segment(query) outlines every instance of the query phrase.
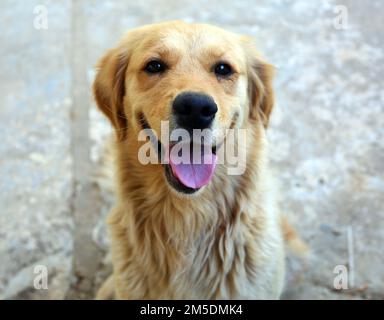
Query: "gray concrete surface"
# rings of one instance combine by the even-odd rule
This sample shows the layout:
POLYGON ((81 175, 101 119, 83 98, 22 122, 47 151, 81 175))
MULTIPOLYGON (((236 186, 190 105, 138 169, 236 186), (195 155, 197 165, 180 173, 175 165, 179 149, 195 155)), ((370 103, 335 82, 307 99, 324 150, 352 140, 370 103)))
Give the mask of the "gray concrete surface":
POLYGON ((110 131, 108 124, 96 110, 90 92, 96 60, 129 28, 157 21, 175 19, 213 23, 234 31, 254 36, 259 47, 267 59, 278 67, 276 82, 277 103, 269 132, 272 165, 281 184, 281 205, 312 250, 306 261, 290 256, 288 260, 289 271, 284 299, 384 299, 384 101, 383 86, 384 62, 382 22, 384 3, 378 0, 363 2, 357 0, 327 1, 286 0, 260 1, 182 1, 170 0, 148 1, 0 1, 1 32, 0 37, 0 134, 2 139, 0 153, 0 299, 35 299, 92 298, 95 289, 110 270, 106 259, 108 242, 103 221, 111 201, 111 195, 98 187, 96 174, 103 141, 110 131), (349 290, 334 290, 334 267, 344 264, 349 270, 349 290), (44 265, 48 268, 49 281, 47 290, 35 290, 33 286, 36 265, 44 265), (48 8, 48 30, 39 30, 34 27, 34 7, 40 4, 48 8), (334 26, 335 8, 341 4, 348 10, 348 28, 340 30, 334 26))

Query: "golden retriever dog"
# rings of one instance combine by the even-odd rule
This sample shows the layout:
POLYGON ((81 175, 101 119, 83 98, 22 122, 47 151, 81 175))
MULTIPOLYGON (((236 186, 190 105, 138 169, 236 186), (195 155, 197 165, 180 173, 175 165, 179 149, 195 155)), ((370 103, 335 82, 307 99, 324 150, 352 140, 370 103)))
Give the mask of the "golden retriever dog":
POLYGON ((111 239, 113 273, 99 290, 97 298, 136 299, 278 299, 282 291, 284 279, 284 237, 295 238, 294 232, 284 221, 277 210, 274 184, 267 167, 265 132, 274 102, 272 85, 273 67, 261 58, 250 39, 209 25, 175 21, 145 26, 129 31, 119 44, 101 59, 93 88, 97 105, 114 126, 116 133, 114 144, 116 164, 117 200, 107 219, 111 239), (162 121, 168 121, 170 133, 179 128, 191 133, 196 129, 211 129, 212 135, 208 142, 191 139, 185 148, 193 154, 195 145, 205 148, 201 159, 208 158, 212 161, 178 164, 170 155, 166 163, 142 163, 139 158, 140 150, 148 141, 139 138, 140 132, 149 130, 156 133, 155 143, 150 146, 159 155, 175 148, 176 143, 163 141, 162 121), (220 151, 225 145, 234 147, 246 160, 241 174, 228 174, 228 164, 220 151), (246 140, 227 139, 226 131, 244 129, 246 140))

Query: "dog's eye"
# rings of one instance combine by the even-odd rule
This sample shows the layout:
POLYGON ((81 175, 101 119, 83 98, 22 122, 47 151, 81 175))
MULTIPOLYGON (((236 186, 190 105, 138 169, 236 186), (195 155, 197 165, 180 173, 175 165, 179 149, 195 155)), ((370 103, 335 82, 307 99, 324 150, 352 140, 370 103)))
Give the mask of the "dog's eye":
POLYGON ((157 73, 161 73, 165 71, 166 69, 166 64, 161 61, 157 60, 153 60, 149 62, 148 62, 145 67, 144 70, 147 72, 152 74, 157 73))
POLYGON ((226 77, 232 74, 233 72, 233 71, 230 65, 226 63, 219 63, 214 66, 214 71, 216 75, 222 77, 226 77))

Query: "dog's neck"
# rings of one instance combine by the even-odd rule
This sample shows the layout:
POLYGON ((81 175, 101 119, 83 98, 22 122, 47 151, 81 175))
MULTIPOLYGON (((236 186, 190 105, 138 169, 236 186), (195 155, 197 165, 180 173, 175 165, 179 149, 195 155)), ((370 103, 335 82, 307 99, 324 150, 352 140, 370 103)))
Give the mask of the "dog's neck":
MULTIPOLYGON (((136 146, 135 142, 126 141, 126 150, 119 148, 117 160, 120 180, 119 206, 124 208, 125 216, 123 220, 130 240, 136 243, 132 248, 141 250, 138 255, 144 252, 151 252, 150 256, 145 256, 142 263, 147 263, 144 259, 154 259, 156 265, 165 267, 184 261, 193 261, 200 254, 210 254, 205 250, 199 250, 199 247, 207 248, 207 242, 213 245, 226 232, 236 233, 238 229, 237 225, 251 219, 253 224, 263 224, 264 218, 262 214, 264 194, 261 186, 264 165, 263 146, 258 146, 252 150, 248 150, 247 160, 255 163, 248 166, 243 174, 238 176, 228 176, 224 165, 218 165, 212 181, 197 196, 189 196, 179 195, 168 186, 165 179, 162 165, 142 165, 138 162, 136 153, 127 150, 136 146), (260 201, 249 201, 250 197, 259 198, 260 201), (251 203, 258 203, 258 208, 251 207, 251 203), (192 259, 180 259, 180 256, 187 257, 192 259)), ((166 274, 167 270, 163 269, 161 274, 166 274)), ((231 238, 240 239, 240 235, 231 238)), ((255 145, 251 140, 248 145, 255 145)), ((255 138, 253 133, 251 139, 255 138)))

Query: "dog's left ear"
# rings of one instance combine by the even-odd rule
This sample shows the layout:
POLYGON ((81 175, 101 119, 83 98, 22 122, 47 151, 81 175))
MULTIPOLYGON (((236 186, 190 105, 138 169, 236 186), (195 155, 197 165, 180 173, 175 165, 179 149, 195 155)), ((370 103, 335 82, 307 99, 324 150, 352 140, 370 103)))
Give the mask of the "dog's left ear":
POLYGON ((274 105, 273 79, 274 73, 274 67, 270 64, 263 60, 250 43, 247 43, 246 48, 247 60, 248 92, 250 107, 250 112, 249 117, 253 120, 261 119, 265 128, 268 128, 269 118, 274 105))

